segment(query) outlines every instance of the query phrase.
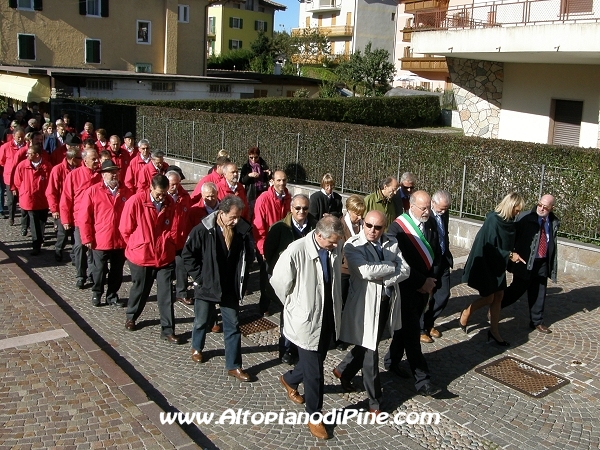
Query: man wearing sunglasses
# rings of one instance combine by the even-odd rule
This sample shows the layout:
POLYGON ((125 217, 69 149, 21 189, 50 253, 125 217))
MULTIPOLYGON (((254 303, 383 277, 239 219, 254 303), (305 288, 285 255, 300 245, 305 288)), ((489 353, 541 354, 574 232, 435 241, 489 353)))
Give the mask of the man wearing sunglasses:
POLYGON ((530 315, 530 328, 549 335, 552 331, 543 323, 543 314, 546 295, 547 279, 551 278, 556 284, 557 270, 557 235, 560 221, 553 212, 555 200, 552 195, 547 194, 542 196, 535 207, 530 211, 523 211, 516 219, 516 235, 514 252, 523 255, 529 255, 526 264, 518 263, 511 263, 508 268, 513 274, 513 280, 510 286, 505 290, 501 308, 514 304, 527 290, 530 315))
POLYGON ((416 178, 414 174, 410 172, 406 172, 401 175, 399 184, 398 189, 392 198, 396 212, 399 215, 404 212, 408 212, 410 208, 410 195, 414 192, 416 184, 416 178))
POLYGON ((334 376, 340 380, 343 389, 349 393, 355 390, 351 380, 362 369, 364 388, 369 398, 369 411, 377 416, 381 411, 382 392, 378 364, 378 345, 385 331, 390 337, 394 330, 401 327, 400 302, 398 283, 408 278, 410 269, 403 259, 396 240, 385 235, 386 217, 381 211, 371 211, 365 217, 362 231, 356 235, 349 238, 344 245, 344 254, 351 274, 349 294, 342 315, 342 322, 340 340, 355 346, 333 371, 334 376))

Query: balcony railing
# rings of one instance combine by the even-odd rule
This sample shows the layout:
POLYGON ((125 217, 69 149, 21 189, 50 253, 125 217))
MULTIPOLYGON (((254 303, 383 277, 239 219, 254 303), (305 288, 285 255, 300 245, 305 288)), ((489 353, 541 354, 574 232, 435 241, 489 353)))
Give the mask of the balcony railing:
POLYGON ((406 13, 411 13, 415 11, 423 10, 428 9, 444 9, 444 7, 448 5, 448 0, 408 0, 403 2, 404 4, 404 8, 406 13))
MULTIPOLYGON (((320 34, 323 34, 329 37, 345 37, 353 35, 353 26, 324 26, 316 28, 320 34)), ((292 36, 297 36, 302 35, 304 28, 294 28, 290 31, 292 36)))
POLYGON ((338 11, 341 10, 341 0, 311 0, 306 2, 306 11, 311 12, 338 11))
POLYGON ((447 72, 448 69, 445 57, 426 55, 419 57, 413 57, 411 51, 408 56, 401 58, 401 69, 404 70, 423 72, 447 72))
POLYGON ((426 11, 414 11, 414 31, 469 29, 479 28, 515 26, 542 24, 575 23, 600 23, 600 0, 501 0, 496 1, 451 7, 446 10, 426 11))

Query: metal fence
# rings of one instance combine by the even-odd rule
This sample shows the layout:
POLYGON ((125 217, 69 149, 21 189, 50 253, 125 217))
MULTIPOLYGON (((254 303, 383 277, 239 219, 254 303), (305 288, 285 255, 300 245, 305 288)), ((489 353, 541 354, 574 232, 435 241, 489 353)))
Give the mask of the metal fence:
POLYGON ((509 157, 510 163, 491 159, 471 158, 449 162, 425 158, 426 150, 405 146, 387 145, 350 139, 341 137, 329 146, 327 152, 321 150, 318 129, 314 132, 273 134, 268 131, 197 121, 188 121, 140 116, 138 122, 141 137, 149 139, 153 148, 165 150, 166 155, 195 162, 212 164, 219 149, 225 148, 240 166, 247 160, 247 151, 250 145, 260 146, 262 156, 272 169, 284 169, 291 183, 319 185, 322 174, 330 172, 336 181, 336 189, 342 193, 366 194, 374 191, 381 178, 392 175, 398 177, 408 170, 416 175, 418 188, 431 192, 440 189, 449 191, 453 199, 451 212, 459 217, 482 218, 511 190, 518 190, 532 207, 542 193, 552 193, 556 198, 555 213, 562 219, 561 232, 562 236, 600 245, 600 176, 598 171, 584 171, 541 164, 534 164, 509 157))

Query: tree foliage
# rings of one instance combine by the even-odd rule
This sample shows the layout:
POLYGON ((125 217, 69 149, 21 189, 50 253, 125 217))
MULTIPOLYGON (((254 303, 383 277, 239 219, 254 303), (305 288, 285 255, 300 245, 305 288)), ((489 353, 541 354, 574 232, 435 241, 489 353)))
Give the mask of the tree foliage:
POLYGON ((390 56, 388 51, 384 49, 378 49, 372 50, 372 45, 370 41, 366 46, 363 53, 359 50, 351 55, 348 61, 341 63, 336 70, 336 72, 342 81, 349 85, 354 92, 359 88, 367 96, 375 96, 384 94, 395 72, 394 66, 389 59, 390 56))

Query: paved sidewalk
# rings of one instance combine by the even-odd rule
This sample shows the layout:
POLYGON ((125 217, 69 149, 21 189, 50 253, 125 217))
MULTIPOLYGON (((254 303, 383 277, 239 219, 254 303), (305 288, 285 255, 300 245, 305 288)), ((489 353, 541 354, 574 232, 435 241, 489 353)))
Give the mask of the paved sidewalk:
MULTIPOLYGON (((330 428, 334 438, 325 442, 314 439, 304 425, 227 425, 214 423, 186 427, 185 432, 199 447, 235 449, 328 447, 350 449, 379 448, 518 449, 556 448, 573 449, 600 448, 600 382, 597 376, 600 362, 596 332, 600 327, 600 288, 596 282, 563 278, 549 289, 545 320, 554 332, 548 335, 530 331, 524 299, 503 311, 502 334, 512 345, 506 352, 486 343, 487 323, 483 309, 473 316, 468 337, 459 329, 456 318, 462 307, 475 298, 472 290, 463 285, 454 286, 450 303, 439 323, 444 336, 423 348, 435 382, 449 390, 437 400, 417 396, 411 382, 383 371, 384 410, 393 414, 400 412, 438 412, 442 415, 438 425, 358 425, 352 422, 330 428), (568 378, 570 384, 541 399, 534 399, 476 373, 475 368, 509 354, 568 378)), ((18 224, 12 227, 0 219, 0 237, 13 261, 19 261, 50 297, 62 303, 89 326, 86 330, 158 406, 170 411, 222 413, 229 408, 259 412, 302 411, 287 400, 277 377, 289 368, 277 360, 277 329, 256 333, 243 338, 244 367, 258 379, 243 385, 225 374, 222 334, 207 334, 206 347, 207 363, 195 364, 191 361, 189 343, 193 308, 176 304, 177 331, 187 339, 186 345, 174 346, 161 341, 156 302, 150 301, 139 321, 140 329, 132 333, 124 330, 124 309, 91 306, 90 291, 75 288, 74 268, 66 263, 56 265, 50 246, 37 257, 29 257, 29 240, 20 236, 18 224)), ((110 426, 123 440, 136 436, 139 445, 168 447, 174 440, 155 428, 157 408, 152 419, 121 386, 98 368, 88 352, 82 350, 81 332, 52 322, 41 313, 15 312, 15 298, 33 297, 22 287, 7 295, 2 283, 3 338, 63 328, 73 339, 64 337, 3 351, 1 397, 8 406, 1 414, 0 442, 21 445, 30 425, 36 437, 42 429, 55 442, 73 432, 66 427, 50 429, 47 424, 67 416, 49 415, 61 400, 72 407, 69 425, 76 422, 79 409, 111 418, 110 426), (64 364, 61 380, 47 381, 47 368, 55 364, 64 364), (26 407, 32 409, 31 416, 19 418, 5 415, 26 407), (41 388, 53 393, 53 398, 41 397, 34 391, 41 388), (32 398, 23 399, 22 391, 32 398), (139 433, 149 429, 147 437, 139 433), (95 395, 83 394, 94 389, 95 395)), ((366 407, 364 390, 346 395, 330 372, 346 353, 332 350, 325 361, 326 385, 324 411, 352 406, 366 407)), ((249 282, 253 293, 246 298, 241 308, 242 316, 254 313, 258 299, 258 273, 254 271, 249 282)), ((451 275, 455 285, 460 280, 462 262, 451 275)), ((130 284, 128 276, 119 295, 126 299, 130 284)), ((0 283, 15 276, 5 269, 0 283)), ((464 262, 465 250, 455 249, 456 256, 464 262)), ((390 341, 383 341, 380 348, 383 355, 390 341)), ((105 432, 102 440, 112 439, 111 432, 105 432)), ((359 375, 354 381, 357 386, 363 386, 359 375)), ((53 241, 49 228, 46 236, 53 241)), ((271 319, 278 322, 277 312, 271 319)))

